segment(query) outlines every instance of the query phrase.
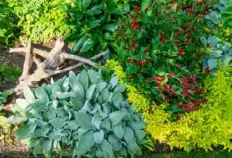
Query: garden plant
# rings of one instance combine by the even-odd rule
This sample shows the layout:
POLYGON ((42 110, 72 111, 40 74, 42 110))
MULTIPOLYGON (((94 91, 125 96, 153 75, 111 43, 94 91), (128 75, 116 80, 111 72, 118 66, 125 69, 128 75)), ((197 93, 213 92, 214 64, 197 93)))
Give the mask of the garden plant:
POLYGON ((0 64, 0 84, 8 88, 0 89, 0 105, 1 109, 0 120, 0 139, 6 144, 14 145, 20 141, 26 145, 25 149, 35 155, 42 155, 46 157, 100 157, 109 158, 150 156, 160 151, 163 153, 180 151, 193 153, 203 151, 226 152, 232 150, 232 133, 231 129, 232 113, 232 0, 104 0, 27 0, 23 1, 13 0, 2 0, 0 4, 0 50, 7 60, 0 64), (24 64, 10 62, 24 55, 24 64), (5 143, 9 137, 11 141, 5 143))

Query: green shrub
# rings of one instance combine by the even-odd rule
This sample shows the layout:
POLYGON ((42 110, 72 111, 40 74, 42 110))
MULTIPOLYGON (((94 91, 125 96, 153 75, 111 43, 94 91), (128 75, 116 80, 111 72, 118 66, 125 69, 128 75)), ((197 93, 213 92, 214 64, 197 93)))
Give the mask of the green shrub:
POLYGON ((40 87, 35 89, 25 89, 24 94, 25 99, 17 99, 13 109, 16 115, 10 117, 7 122, 16 123, 22 122, 16 133, 18 139, 22 140, 27 139, 29 148, 33 148, 33 154, 39 154, 43 153, 51 155, 54 152, 61 153, 68 152, 78 156, 92 156, 109 158, 117 156, 128 156, 141 155, 142 152, 139 146, 145 143, 144 138, 146 134, 144 131, 145 124, 140 114, 135 113, 136 108, 128 104, 127 100, 123 97, 125 93, 125 85, 119 84, 118 77, 113 77, 108 84, 101 79, 101 71, 97 72, 93 70, 82 70, 77 76, 72 72, 69 73, 69 77, 65 77, 49 85, 44 84, 40 87))
POLYGON ((0 83, 5 83, 9 81, 13 81, 17 80, 21 72, 21 70, 18 66, 13 64, 14 65, 9 66, 5 64, 1 65, 0 66, 0 83))
POLYGON ((47 0, 40 1, 36 0, 26 0, 22 1, 18 0, 10 0, 8 1, 10 8, 11 8, 13 13, 19 18, 18 26, 22 28, 22 34, 28 37, 26 38, 31 37, 33 41, 49 42, 55 38, 59 37, 63 37, 67 35, 70 31, 68 26, 65 23, 65 19, 67 19, 67 9, 70 4, 67 2, 60 0, 51 0, 53 1, 47 0))
POLYGON ((92 55, 101 51, 109 48, 112 40, 112 32, 117 29, 116 20, 124 14, 129 12, 131 5, 131 1, 114 0, 97 0, 93 1, 89 0, 83 1, 75 1, 75 7, 69 11, 71 18, 68 22, 70 27, 71 27, 72 31, 70 35, 67 39, 69 41, 77 41, 76 45, 72 49, 73 52, 79 52, 85 55, 92 55))
POLYGON ((20 32, 17 27, 16 24, 18 19, 13 15, 10 9, 6 0, 1 0, 0 3, 0 47, 5 47, 9 45, 12 45, 19 34, 18 32, 20 32))

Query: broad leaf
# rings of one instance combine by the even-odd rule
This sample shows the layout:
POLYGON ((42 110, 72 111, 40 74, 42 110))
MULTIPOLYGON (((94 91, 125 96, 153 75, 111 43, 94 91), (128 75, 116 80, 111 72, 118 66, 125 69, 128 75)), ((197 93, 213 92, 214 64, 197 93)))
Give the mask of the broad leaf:
POLYGON ((103 140, 104 136, 104 134, 103 130, 101 130, 99 131, 94 133, 94 140, 97 144, 101 144, 103 140))
POLYGON ((95 144, 93 136, 94 132, 92 131, 90 131, 86 133, 80 138, 80 140, 76 145, 76 152, 77 156, 81 156, 85 154, 87 151, 91 151, 91 149, 94 145, 95 144))
POLYGON ((115 111, 109 114, 109 118, 112 124, 112 126, 114 126, 118 124, 126 117, 127 113, 123 110, 118 110, 120 111, 115 111))
POLYGON ((125 128, 123 128, 121 123, 118 124, 114 126, 112 126, 113 131, 116 136, 120 139, 122 139, 125 133, 125 128))

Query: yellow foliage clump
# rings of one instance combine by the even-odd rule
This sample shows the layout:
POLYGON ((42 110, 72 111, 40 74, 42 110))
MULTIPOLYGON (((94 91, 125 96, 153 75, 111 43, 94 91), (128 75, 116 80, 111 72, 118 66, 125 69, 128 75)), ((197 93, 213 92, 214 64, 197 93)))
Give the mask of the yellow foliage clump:
MULTIPOLYGON (((145 120, 147 126, 146 131, 150 134, 153 139, 158 141, 167 143, 171 148, 175 147, 179 148, 183 148, 186 152, 196 148, 202 148, 207 151, 209 150, 213 150, 212 146, 217 146, 222 145, 226 149, 232 149, 232 145, 231 141, 232 137, 232 89, 232 67, 230 66, 226 68, 220 67, 216 74, 214 78, 210 78, 210 77, 205 80, 205 89, 208 93, 207 94, 208 102, 203 105, 199 110, 184 114, 181 119, 175 122, 170 121, 171 115, 170 113, 164 110, 165 105, 158 106, 153 102, 146 98, 135 88, 127 83, 123 83, 127 86, 128 96, 128 101, 132 104, 137 106, 137 111, 142 113, 145 120)), ((117 70, 116 75, 124 73, 118 71, 123 71, 121 66, 116 62, 110 59, 106 66, 110 65, 115 67, 107 67, 112 70, 117 70)), ((123 78, 121 78, 122 82, 123 82, 123 78)))

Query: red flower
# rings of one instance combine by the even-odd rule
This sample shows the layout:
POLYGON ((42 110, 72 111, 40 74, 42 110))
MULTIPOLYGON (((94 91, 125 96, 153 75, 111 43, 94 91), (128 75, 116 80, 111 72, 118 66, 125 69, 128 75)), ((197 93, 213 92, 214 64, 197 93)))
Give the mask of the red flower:
POLYGON ((204 98, 204 103, 208 102, 208 99, 206 98, 204 98))
POLYGON ((146 60, 143 60, 139 61, 140 66, 144 66, 146 62, 146 60))
POLYGON ((165 8, 170 9, 171 7, 171 5, 169 5, 165 8))
POLYGON ((160 85, 159 84, 156 88, 161 92, 162 92, 162 86, 160 85))
POLYGON ((168 77, 169 76, 171 78, 172 78, 176 75, 173 73, 169 73, 168 77))
POLYGON ((197 62, 199 60, 199 56, 195 55, 194 58, 197 62))
POLYGON ((163 37, 161 40, 161 43, 165 43, 166 41, 163 37))
POLYGON ((167 94, 170 90, 170 85, 169 84, 165 84, 165 90, 164 90, 167 94))
POLYGON ((176 46, 180 43, 178 41, 174 41, 174 43, 176 46))
POLYGON ((130 51, 130 48, 128 47, 125 49, 128 51, 130 51))
POLYGON ((136 40, 134 38, 132 41, 132 46, 135 50, 137 48, 136 44, 136 40))
POLYGON ((189 29, 186 34, 187 37, 191 36, 191 31, 189 29))
POLYGON ((150 78, 149 81, 154 81, 158 83, 160 83, 165 79, 162 77, 152 77, 154 78, 150 78))
POLYGON ((199 100, 195 100, 194 103, 196 106, 200 106, 201 105, 201 101, 199 100))
POLYGON ((179 52, 177 53, 182 56, 183 56, 185 52, 184 53, 185 49, 184 48, 180 48, 179 52))
POLYGON ((178 28, 179 32, 183 33, 185 31, 181 28, 178 28))
POLYGON ((185 42, 185 44, 190 44, 191 43, 189 39, 188 38, 185 42))
POLYGON ((208 66, 205 70, 205 73, 208 74, 210 73, 210 70, 208 66))
POLYGON ((191 27, 193 25, 190 23, 188 23, 188 27, 191 27))

